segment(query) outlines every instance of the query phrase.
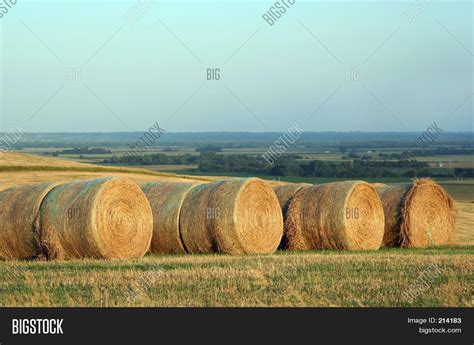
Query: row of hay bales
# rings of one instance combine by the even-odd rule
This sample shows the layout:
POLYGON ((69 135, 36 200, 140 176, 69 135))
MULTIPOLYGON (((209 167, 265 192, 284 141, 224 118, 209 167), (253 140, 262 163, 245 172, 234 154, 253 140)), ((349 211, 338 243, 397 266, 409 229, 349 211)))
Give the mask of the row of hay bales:
POLYGON ((272 253, 278 248, 283 234, 283 219, 279 203, 273 190, 268 184, 258 178, 249 179, 231 179, 202 184, 159 182, 153 182, 141 185, 151 205, 154 220, 151 252, 162 253, 206 253, 217 252, 235 254, 249 254, 272 253))
POLYGON ((90 258, 126 258, 142 256, 148 251, 152 235, 153 222, 151 209, 145 196, 138 185, 129 179, 119 178, 103 178, 85 181, 76 181, 64 184, 54 183, 44 183, 10 188, 0 192, 0 259, 25 259, 32 258, 55 259, 90 258))
POLYGON ((318 185, 296 184, 279 185, 273 187, 278 197, 284 217, 284 234, 281 244, 281 248, 301 250, 310 249, 344 249, 355 250, 385 247, 419 248, 453 243, 456 215, 454 201, 443 188, 430 179, 419 179, 412 183, 395 185, 371 184, 361 181, 351 181, 331 183, 318 185))
POLYGON ((11 188, 0 192, 0 259, 134 258, 143 256, 146 252, 179 254, 217 252, 235 254, 255 254, 272 253, 278 248, 294 250, 319 249, 377 249, 383 246, 420 247, 450 243, 454 232, 455 214, 453 201, 443 189, 431 180, 421 180, 405 185, 374 185, 361 181, 348 181, 317 185, 289 184, 271 187, 260 179, 230 179, 210 183, 148 182, 140 186, 127 178, 103 178, 93 180, 64 183, 45 183, 11 188))
POLYGON ((232 179, 203 184, 160 182, 146 183, 140 186, 127 178, 103 178, 93 180, 64 183, 46 183, 9 188, 0 192, 0 259, 26 259, 30 258, 49 259, 98 258, 139 258, 149 251, 165 253, 205 253, 218 252, 234 254, 251 253, 272 253, 278 248, 283 232, 283 219, 276 195, 268 184, 258 179, 232 179))

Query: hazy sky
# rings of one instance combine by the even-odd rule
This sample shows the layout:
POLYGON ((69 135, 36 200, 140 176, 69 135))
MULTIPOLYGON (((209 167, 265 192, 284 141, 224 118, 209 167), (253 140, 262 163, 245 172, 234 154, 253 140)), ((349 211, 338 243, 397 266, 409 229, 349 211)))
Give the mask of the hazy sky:
POLYGON ((1 111, 0 131, 6 131, 18 122, 28 131, 41 132, 76 131, 143 131, 157 122, 168 131, 283 131, 296 122, 306 131, 422 131, 434 121, 446 131, 472 131, 473 55, 473 2, 425 1, 421 2, 297 1, 271 26, 261 17, 272 5, 273 1, 192 1, 184 2, 158 1, 147 10, 148 1, 113 2, 27 1, 18 0, 0 20, 1 111), (206 81, 207 68, 220 68, 220 80, 206 81))

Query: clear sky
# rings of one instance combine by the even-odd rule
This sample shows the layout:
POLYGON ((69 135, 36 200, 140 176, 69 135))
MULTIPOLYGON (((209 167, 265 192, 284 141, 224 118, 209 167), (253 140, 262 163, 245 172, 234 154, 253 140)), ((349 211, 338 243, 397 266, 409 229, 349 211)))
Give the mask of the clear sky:
POLYGON ((306 131, 421 131, 435 121, 446 131, 472 131, 473 55, 473 3, 448 1, 363 2, 359 1, 297 1, 271 26, 261 17, 272 5, 273 1, 190 1, 184 2, 160 1, 147 8, 150 1, 50 2, 18 0, 0 20, 1 111, 0 131, 6 131, 18 122, 29 132, 81 132, 144 131, 157 122, 168 131, 284 131, 295 122, 306 131), (220 80, 207 80, 207 68, 220 68, 220 80))

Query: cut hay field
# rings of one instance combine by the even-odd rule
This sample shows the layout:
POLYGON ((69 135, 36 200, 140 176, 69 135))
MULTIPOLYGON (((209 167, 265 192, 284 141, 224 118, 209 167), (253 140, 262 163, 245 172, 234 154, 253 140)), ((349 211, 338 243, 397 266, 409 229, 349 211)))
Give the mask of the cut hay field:
POLYGON ((457 206, 458 215, 456 227, 456 242, 461 244, 465 244, 474 245, 474 203, 457 203, 456 208, 457 206))
MULTIPOLYGON (((459 216, 456 231, 456 246, 425 249, 386 249, 375 251, 314 251, 298 252, 282 251, 269 255, 238 255, 234 256, 217 254, 195 255, 148 255, 141 259, 123 260, 19 261, 0 262, 0 306, 256 306, 473 306, 474 260, 474 204, 471 192, 472 184, 465 185, 453 182, 446 187, 456 200, 459 216), (435 266, 440 274, 410 302, 403 295, 410 287, 419 286, 420 275, 428 274, 435 266)), ((5 153, 0 158, 0 190, 13 186, 53 180, 62 182, 108 176, 127 176, 138 182, 154 180, 192 182, 210 181, 221 177, 186 176, 128 168, 110 168, 64 161, 60 159, 5 153)))
POLYGON ((37 170, 26 171, 22 170, 4 171, 0 167, 0 190, 21 185, 38 183, 43 182, 54 181, 62 183, 80 179, 91 179, 103 177, 126 177, 131 179, 138 183, 150 181, 161 181, 159 180, 182 182, 204 182, 212 180, 203 178, 195 177, 189 178, 185 176, 180 176, 172 174, 158 173, 131 173, 126 170, 124 172, 112 171, 91 171, 79 169, 79 170, 37 170))
POLYGON ((0 167, 19 166, 29 167, 38 166, 61 167, 91 167, 91 165, 79 163, 62 159, 50 157, 44 157, 8 151, 0 154, 0 167))
POLYGON ((255 256, 200 255, 148 256, 140 260, 120 261, 105 261, 91 260, 60 262, 0 262, 0 305, 7 306, 154 306, 378 306, 474 306, 474 297, 472 287, 474 280, 474 246, 414 250, 388 249, 372 252, 323 251, 301 252, 278 252, 272 255, 255 256), (404 291, 420 283, 420 276, 433 271, 435 267, 436 271, 428 285, 422 288, 411 303, 404 296, 404 291))
POLYGON ((474 181, 470 180, 470 181, 465 183, 443 182, 440 183, 445 190, 456 200, 462 202, 467 202, 469 203, 474 202, 474 181))
POLYGON ((41 157, 11 152, 0 154, 0 190, 20 185, 44 182, 49 181, 66 182, 78 179, 91 179, 101 177, 128 177, 138 183, 154 180, 204 182, 218 179, 215 177, 209 177, 180 175, 172 173, 155 171, 140 168, 118 167, 108 167, 74 162, 57 158, 47 157, 41 157))

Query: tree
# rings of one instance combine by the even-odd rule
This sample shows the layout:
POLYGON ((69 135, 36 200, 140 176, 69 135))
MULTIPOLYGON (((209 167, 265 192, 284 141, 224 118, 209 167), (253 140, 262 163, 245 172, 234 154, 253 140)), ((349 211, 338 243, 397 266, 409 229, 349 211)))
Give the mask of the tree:
POLYGON ((351 151, 348 155, 349 158, 360 158, 360 154, 359 156, 355 151, 351 151))

